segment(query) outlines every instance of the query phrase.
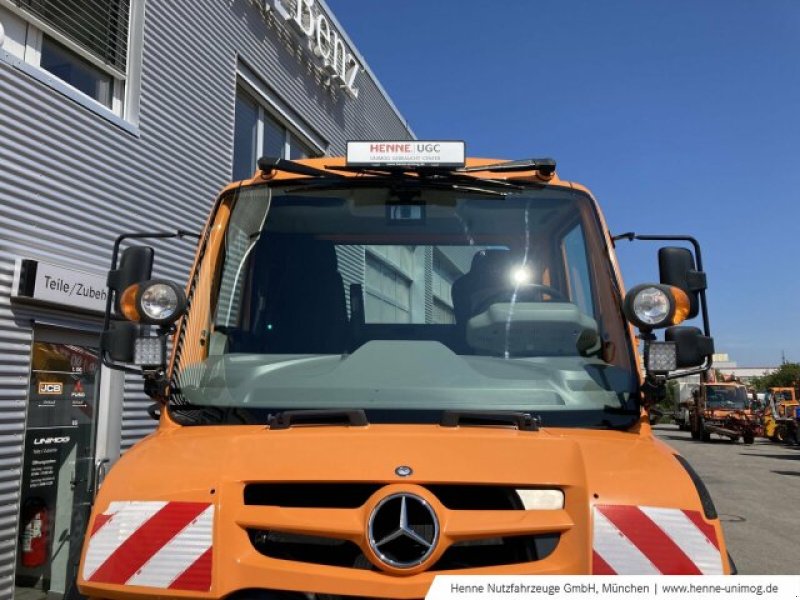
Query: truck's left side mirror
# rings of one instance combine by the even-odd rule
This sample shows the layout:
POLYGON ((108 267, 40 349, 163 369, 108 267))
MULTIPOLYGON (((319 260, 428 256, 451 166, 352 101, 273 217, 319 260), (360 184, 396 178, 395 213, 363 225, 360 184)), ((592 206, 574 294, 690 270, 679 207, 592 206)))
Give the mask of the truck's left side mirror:
POLYGON ((681 247, 661 247, 658 252, 659 270, 661 284, 679 288, 686 294, 689 300, 689 311, 686 318, 691 319, 698 315, 700 307, 699 292, 707 288, 705 273, 697 270, 693 254, 689 249, 681 247))

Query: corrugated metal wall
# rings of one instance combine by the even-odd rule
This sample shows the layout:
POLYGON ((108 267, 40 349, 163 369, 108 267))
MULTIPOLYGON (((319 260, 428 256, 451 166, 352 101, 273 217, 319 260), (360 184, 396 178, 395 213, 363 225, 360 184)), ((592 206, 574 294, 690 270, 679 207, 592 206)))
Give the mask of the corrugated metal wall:
MULTIPOLYGON (((359 97, 353 100, 340 91, 334 96, 319 84, 308 68, 311 55, 283 25, 263 15, 254 2, 205 0, 193 3, 149 1, 146 6, 139 134, 133 135, 16 68, 8 59, 0 61, 0 467, 0 598, 12 596, 19 488, 31 337, 30 319, 19 320, 9 298, 14 258, 20 256, 43 259, 74 268, 101 273, 107 269, 114 236, 132 230, 199 229, 217 190, 229 179, 231 170, 236 66, 241 59, 318 134, 329 143, 329 153, 342 153, 346 139, 410 138, 410 132, 366 73, 358 76, 359 97)), ((150 401, 141 393, 141 382, 126 379, 122 445, 124 449, 154 427, 145 410, 150 401)), ((184 281, 194 253, 190 243, 157 243, 156 272, 161 276, 184 281)))
POLYGON ((9 305, 9 296, 12 283, 14 263, 8 254, 0 251, 0 597, 9 597, 9 586, 12 581, 15 562, 16 534, 24 436, 25 410, 28 382, 28 370, 30 358, 31 330, 17 326, 9 305))

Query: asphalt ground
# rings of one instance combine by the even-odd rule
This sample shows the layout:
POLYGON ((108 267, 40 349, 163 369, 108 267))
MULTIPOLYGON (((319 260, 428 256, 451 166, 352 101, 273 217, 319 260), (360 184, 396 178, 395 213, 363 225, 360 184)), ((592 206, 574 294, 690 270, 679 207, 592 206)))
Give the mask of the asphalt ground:
POLYGON ((759 438, 750 446, 713 435, 709 443, 693 441, 689 432, 683 432, 673 425, 656 425, 654 429, 657 436, 680 452, 700 475, 710 492, 722 522, 729 551, 740 574, 800 574, 800 447, 792 447, 759 438))

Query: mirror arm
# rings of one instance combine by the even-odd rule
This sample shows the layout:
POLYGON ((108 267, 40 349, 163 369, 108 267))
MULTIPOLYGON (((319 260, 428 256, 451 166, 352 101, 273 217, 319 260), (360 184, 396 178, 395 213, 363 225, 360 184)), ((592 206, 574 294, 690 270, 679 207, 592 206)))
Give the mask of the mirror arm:
POLYGON ((706 357, 704 364, 698 367, 692 369, 682 370, 676 371, 667 375, 667 379, 670 380, 676 379, 692 375, 705 373, 705 372, 709 371, 712 365, 712 360, 708 357, 706 357))

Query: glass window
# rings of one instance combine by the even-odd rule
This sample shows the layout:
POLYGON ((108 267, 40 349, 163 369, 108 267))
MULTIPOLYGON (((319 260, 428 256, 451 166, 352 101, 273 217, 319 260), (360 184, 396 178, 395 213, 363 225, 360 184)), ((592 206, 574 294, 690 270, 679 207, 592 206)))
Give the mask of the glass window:
POLYGON ((264 114, 263 121, 263 135, 262 156, 281 157, 285 158, 286 152, 285 146, 286 144, 286 132, 285 128, 267 114, 264 114))
POLYGON ((293 160, 312 157, 314 154, 311 150, 308 145, 304 144, 298 137, 293 134, 289 134, 290 153, 289 158, 293 160))
POLYGON ((112 98, 113 80, 112 76, 91 64, 74 52, 45 35, 42 41, 40 66, 62 80, 106 106, 110 108, 112 104, 112 98))
POLYGON ((568 279, 569 292, 570 300, 580 308, 584 313, 594 316, 595 312, 593 307, 589 268, 587 260, 586 249, 582 230, 580 225, 575 225, 563 239, 562 247, 568 279))
POLYGON ((223 276, 213 293, 194 296, 184 328, 188 333, 215 313, 219 342, 212 353, 199 335, 186 335, 179 346, 175 373, 182 398, 193 404, 242 407, 257 420, 277 409, 362 408, 368 411, 400 411, 392 418, 407 419, 409 411, 497 409, 535 411, 547 423, 598 426, 631 423, 640 413, 634 408, 639 376, 598 222, 589 197, 571 190, 522 189, 501 199, 481 192, 440 189, 421 182, 412 197, 415 205, 424 206, 424 219, 410 220, 393 217, 398 197, 407 197, 410 182, 395 191, 393 182, 376 177, 375 187, 341 185, 333 189, 280 184, 251 186, 230 192, 224 201, 233 203, 233 221, 253 227, 219 259, 208 252, 203 261, 223 260, 207 267, 223 276), (248 215, 255 203, 270 210, 262 223, 248 215), (615 352, 603 352, 605 340, 615 344, 615 352))
POLYGON ((249 178, 253 175, 255 167, 257 140, 257 131, 259 119, 259 109, 255 101, 246 94, 240 90, 237 94, 235 112, 234 139, 233 179, 238 180, 249 178))
POLYGON ((406 277, 396 268, 383 259, 369 253, 366 255, 365 276, 365 315, 367 323, 410 323, 412 311, 411 302, 411 280, 406 277))
POLYGON ((65 36, 105 63, 123 72, 126 70, 130 0, 10 0, 18 7, 34 15, 45 23, 65 36))
POLYGON ((99 358, 96 348, 71 342, 87 339, 76 332, 43 335, 37 330, 32 353, 25 436, 21 483, 19 560, 16 572, 17 598, 68 597, 76 575, 86 518, 92 495, 91 487, 97 417, 96 404, 99 370, 99 358), (65 343, 55 342, 56 337, 65 343))
POLYGON ((144 2, 137 2, 132 6, 130 0, 1 0, 0 4, 10 5, 7 9, 0 7, 0 13, 5 23, 12 14, 11 43, 4 43, 2 47, 21 60, 46 72, 47 76, 42 73, 34 73, 35 77, 87 108, 106 118, 110 116, 103 107, 133 123, 138 123, 139 108, 138 85, 141 79, 140 61, 132 60, 129 54, 140 57, 143 40, 144 2), (102 106, 85 101, 81 94, 91 98, 102 106), (68 87, 60 86, 63 81, 68 87))
POLYGON ((235 126, 233 180, 239 180, 251 177, 255 169, 257 159, 264 156, 294 159, 308 158, 314 155, 310 147, 293 134, 250 94, 241 88, 237 88, 235 126))

